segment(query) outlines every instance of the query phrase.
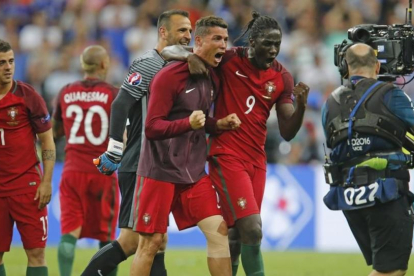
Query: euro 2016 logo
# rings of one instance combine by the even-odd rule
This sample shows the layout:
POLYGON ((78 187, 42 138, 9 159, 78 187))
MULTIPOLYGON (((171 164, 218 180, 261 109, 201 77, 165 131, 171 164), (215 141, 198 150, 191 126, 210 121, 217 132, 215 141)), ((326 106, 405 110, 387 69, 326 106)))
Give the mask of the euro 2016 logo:
POLYGON ((128 82, 130 85, 137 86, 142 82, 142 75, 137 72, 135 72, 131 74, 128 79, 128 82))

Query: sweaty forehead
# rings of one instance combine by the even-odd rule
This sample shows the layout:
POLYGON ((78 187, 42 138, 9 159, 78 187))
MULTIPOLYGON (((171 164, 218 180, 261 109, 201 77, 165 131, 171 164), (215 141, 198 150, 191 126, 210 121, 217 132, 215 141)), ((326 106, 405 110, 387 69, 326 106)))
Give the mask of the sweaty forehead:
POLYGON ((263 40, 280 41, 281 41, 282 35, 280 30, 278 29, 266 29, 262 31, 260 37, 259 35, 258 39, 263 40))

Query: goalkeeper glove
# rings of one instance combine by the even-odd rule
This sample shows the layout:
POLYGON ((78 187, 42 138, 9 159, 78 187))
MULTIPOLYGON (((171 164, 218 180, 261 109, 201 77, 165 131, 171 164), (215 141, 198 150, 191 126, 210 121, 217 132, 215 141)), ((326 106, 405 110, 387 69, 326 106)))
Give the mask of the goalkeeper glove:
POLYGON ((123 143, 117 141, 110 138, 108 146, 107 151, 100 156, 98 158, 93 160, 93 161, 97 168, 100 172, 106 175, 110 175, 119 168, 122 155, 123 147, 123 143))

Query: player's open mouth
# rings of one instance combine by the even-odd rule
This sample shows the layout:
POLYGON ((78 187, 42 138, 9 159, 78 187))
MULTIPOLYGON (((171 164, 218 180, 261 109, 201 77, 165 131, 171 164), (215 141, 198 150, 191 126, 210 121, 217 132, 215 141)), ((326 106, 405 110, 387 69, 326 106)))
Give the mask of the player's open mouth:
POLYGON ((190 42, 191 41, 185 38, 181 38, 183 39, 180 39, 179 44, 183 46, 188 46, 190 42))
POLYGON ((225 54, 223 53, 217 53, 215 56, 215 61, 219 63, 221 62, 222 56, 225 54))

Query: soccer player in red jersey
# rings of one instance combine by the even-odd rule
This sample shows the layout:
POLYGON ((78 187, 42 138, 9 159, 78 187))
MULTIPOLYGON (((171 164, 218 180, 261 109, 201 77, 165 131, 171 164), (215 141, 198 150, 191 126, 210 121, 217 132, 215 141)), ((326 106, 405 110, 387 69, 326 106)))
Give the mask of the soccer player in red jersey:
MULTIPOLYGON (((116 96, 118 89, 104 81, 109 67, 109 57, 105 49, 98 45, 93 45, 86 48, 80 56, 81 65, 84 72, 84 79, 67 85, 62 88, 57 98, 53 116, 53 131, 56 138, 66 135, 65 160, 60 186, 61 228, 62 235, 58 250, 58 259, 60 275, 65 276, 71 275, 77 239, 85 237, 96 239, 100 241, 99 247, 103 247, 115 238, 116 226, 119 209, 119 191, 116 175, 108 176, 101 174, 92 163, 93 159, 107 148, 109 140, 108 136, 110 109, 113 101, 116 96)), ((111 275, 117 275, 115 270, 111 275)))
MULTIPOLYGON (((121 200, 118 226, 120 230, 118 238, 110 244, 100 249, 93 257, 81 275, 86 276, 97 275, 98 269, 103 276, 110 272, 118 265, 136 252, 139 234, 132 230, 133 224, 133 201, 136 182, 136 174, 141 147, 146 116, 148 97, 148 91, 150 83, 156 73, 168 63, 158 54, 165 46, 178 44, 185 45, 190 44, 192 28, 188 12, 181 10, 167 10, 158 17, 158 41, 155 47, 133 61, 116 98, 112 105, 109 133, 110 141, 107 151, 99 157, 100 162, 97 166, 98 170, 105 174, 111 174, 118 168, 118 180, 121 196, 121 200), (123 138, 124 130, 127 134, 127 142, 123 148, 123 138)), ((167 235, 165 234, 163 243, 155 257, 152 266, 150 276, 167 276, 167 271, 164 264, 167 235)), ((197 72, 197 64, 205 66, 199 59, 194 59, 195 65, 190 60, 188 66, 197 72)))
MULTIPOLYGON (((145 124, 145 137, 138 166, 137 175, 136 197, 134 203, 134 230, 139 232, 139 244, 131 269, 131 275, 137 276, 149 275, 153 259, 167 230, 168 216, 171 211, 180 230, 197 225, 205 235, 207 242, 208 267, 211 275, 231 276, 230 254, 228 243, 227 228, 218 205, 216 193, 208 176, 205 172, 206 152, 206 132, 217 133, 221 131, 239 127, 240 122, 235 114, 226 115, 220 121, 207 116, 217 92, 218 83, 211 69, 209 77, 191 78, 187 62, 176 62, 161 69, 154 78, 150 86, 150 93, 147 117, 145 124)), ((196 22, 194 53, 200 56, 209 68, 218 66, 227 45, 227 25, 222 18, 211 16, 202 18, 196 22)))
MULTIPOLYGON (((211 137, 209 147, 209 174, 219 194, 224 218, 230 228, 229 233, 230 246, 233 268, 233 275, 237 274, 240 253, 246 275, 264 276, 264 268, 260 248, 262 233, 260 210, 264 192, 266 173, 266 155, 264 149, 266 134, 266 122, 274 104, 276 109, 280 132, 283 138, 288 141, 294 137, 301 126, 307 102, 309 87, 301 82, 294 87, 292 75, 275 59, 279 53, 282 36, 280 27, 276 20, 267 16, 261 16, 257 12, 253 12, 253 18, 249 23, 245 33, 249 32, 249 48, 237 47, 227 51, 216 71, 221 78, 221 91, 215 103, 215 116, 220 118, 223 114, 236 113, 243 124, 237 131, 224 133, 219 136, 211 137), (293 98, 296 98, 296 110, 293 104, 293 98)), ((178 46, 172 46, 164 49, 162 53, 166 58, 184 59, 191 55, 178 46)))
POLYGON ((8 42, 0 40, 0 187, 0 276, 6 275, 3 259, 4 252, 9 252, 11 243, 14 223, 16 222, 28 260, 26 275, 39 276, 47 276, 48 272, 45 259, 45 248, 48 235, 48 212, 46 206, 51 200, 51 185, 52 175, 55 159, 55 150, 49 114, 44 101, 38 93, 28 84, 13 80, 15 67, 13 50, 8 42), (44 174, 42 172, 36 150, 36 135, 40 141, 44 174))

